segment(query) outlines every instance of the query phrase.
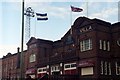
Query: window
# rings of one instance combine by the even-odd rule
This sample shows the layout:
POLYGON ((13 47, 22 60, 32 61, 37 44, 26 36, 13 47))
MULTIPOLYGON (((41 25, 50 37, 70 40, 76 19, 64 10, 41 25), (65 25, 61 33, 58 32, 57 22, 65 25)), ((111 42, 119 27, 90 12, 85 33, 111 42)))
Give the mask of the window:
POLYGON ((103 67, 104 62, 102 60, 101 63, 101 73, 102 75, 104 71, 102 70, 104 70, 103 67))
POLYGON ((116 75, 120 75, 120 61, 119 63, 117 62, 115 63, 116 69, 116 75))
POLYGON ((35 62, 36 60, 36 55, 35 54, 31 54, 29 58, 30 63, 31 62, 35 62))
POLYGON ((99 40, 99 49, 102 49, 102 40, 99 40))
POLYGON ((101 75, 111 75, 111 63, 106 61, 101 61, 101 75))
POLYGON ((106 50, 106 41, 103 41, 103 50, 106 50))
POLYGON ((68 63, 66 66, 65 64, 65 69, 68 68, 70 68, 70 65, 68 63))
POLYGON ((58 71, 60 71, 60 69, 58 65, 54 66, 51 67, 51 72, 58 71))
POLYGON ((110 51, 110 42, 108 40, 107 45, 107 51, 110 51))
POLYGON ((108 69, 109 73, 107 74, 111 75, 111 63, 109 61, 108 65, 108 69))
POLYGON ((67 70, 76 69, 76 63, 68 63, 70 64, 65 64, 64 66, 64 70, 67 70))
POLYGON ((47 68, 45 67, 41 68, 38 68, 38 73, 46 73, 47 72, 47 68))
POLYGON ((107 74, 107 62, 105 62, 104 68, 105 72, 104 70, 106 76, 107 74))
POLYGON ((99 40, 99 49, 104 49, 102 50, 110 51, 110 41, 105 41, 99 40))
POLYGON ((81 68, 81 75, 93 75, 93 67, 87 67, 85 68, 81 68))
POLYGON ((89 50, 93 49, 92 48, 92 40, 90 39, 86 39, 88 40, 84 40, 80 42, 80 44, 81 52, 89 50))

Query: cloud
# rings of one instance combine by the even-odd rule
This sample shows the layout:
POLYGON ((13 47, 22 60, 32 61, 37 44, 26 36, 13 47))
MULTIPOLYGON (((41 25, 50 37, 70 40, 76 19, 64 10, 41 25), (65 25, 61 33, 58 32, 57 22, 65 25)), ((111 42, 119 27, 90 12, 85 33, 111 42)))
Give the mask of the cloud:
MULTIPOLYGON (((33 2, 29 2, 27 3, 26 4, 26 8, 30 6, 31 6, 35 13, 38 13, 36 12, 41 13, 48 13, 49 16, 59 18, 66 18, 63 16, 66 16, 70 14, 70 8, 61 6, 55 6, 51 4, 53 3, 49 2, 37 2, 39 3, 33 2)), ((61 4, 62 4, 62 3, 61 2, 61 4)))
MULTIPOLYGON (((114 18, 110 18, 116 16, 118 12, 118 9, 116 8, 110 8, 105 10, 104 8, 101 12, 91 14, 90 16, 89 14, 90 18, 95 18, 102 19, 108 21, 112 20, 114 18)), ((116 20, 117 20, 117 19, 116 18, 116 20)))
MULTIPOLYGON (((8 54, 6 53, 10 53, 9 52, 13 54, 16 53, 17 53, 17 48, 21 46, 15 44, 13 45, 0 45, 0 58, 4 57, 3 56, 4 54, 4 56, 8 54)), ((24 50, 26 50, 26 45, 24 45, 24 50)))

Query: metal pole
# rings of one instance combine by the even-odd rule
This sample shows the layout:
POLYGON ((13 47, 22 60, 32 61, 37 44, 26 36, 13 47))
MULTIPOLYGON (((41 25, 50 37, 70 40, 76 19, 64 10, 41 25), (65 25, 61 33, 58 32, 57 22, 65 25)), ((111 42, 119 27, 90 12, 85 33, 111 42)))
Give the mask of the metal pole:
POLYGON ((24 79, 24 74, 23 76, 24 71, 24 67, 23 60, 24 62, 23 58, 24 60, 23 51, 24 38, 24 0, 22 0, 22 31, 21 44, 21 49, 20 62, 20 80, 24 80, 23 77, 24 79))
POLYGON ((86 8, 87 11, 87 18, 88 16, 88 0, 87 0, 86 5, 87 10, 86 8))
POLYGON ((71 25, 70 33, 72 36, 72 10, 70 10, 70 27, 71 25))
POLYGON ((120 0, 118 3, 118 22, 120 22, 120 0))

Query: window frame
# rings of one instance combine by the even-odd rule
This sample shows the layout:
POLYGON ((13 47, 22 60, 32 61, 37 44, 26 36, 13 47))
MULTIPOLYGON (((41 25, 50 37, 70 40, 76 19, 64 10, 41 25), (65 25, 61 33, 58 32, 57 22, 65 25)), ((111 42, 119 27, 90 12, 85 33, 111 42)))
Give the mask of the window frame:
POLYGON ((92 39, 88 38, 90 39, 87 39, 80 41, 80 48, 81 52, 85 51, 92 50, 92 39))
POLYGON ((36 61, 36 55, 35 54, 31 54, 29 57, 29 62, 31 63, 36 61))

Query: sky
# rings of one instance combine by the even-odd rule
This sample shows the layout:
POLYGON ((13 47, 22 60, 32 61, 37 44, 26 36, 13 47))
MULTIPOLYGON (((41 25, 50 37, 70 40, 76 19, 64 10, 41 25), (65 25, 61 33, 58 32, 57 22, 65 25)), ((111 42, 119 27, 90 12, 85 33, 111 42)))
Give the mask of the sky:
MULTIPOLYGON (((49 20, 43 21, 37 21, 36 16, 31 18, 31 23, 30 27, 31 37, 35 37, 37 38, 55 41, 61 39, 70 28, 70 27, 74 22, 76 18, 85 16, 86 17, 91 18, 89 19, 97 18, 113 24, 114 23, 118 22, 118 1, 120 0, 113 1, 115 0, 96 0, 98 1, 92 0, 86 0, 88 1, 82 0, 45 0, 47 1, 41 0, 25 0, 25 10, 29 7, 31 7, 34 11, 36 13, 47 13, 48 19, 49 20), (84 9, 83 10, 82 12, 71 12, 71 8, 70 7, 71 5, 80 8, 84 9), (88 12, 88 16, 87 17, 87 12, 88 12), (87 6, 88 3, 88 8, 87 6)), ((0 3, 0 58, 1 58, 7 54, 9 52, 13 54, 17 52, 17 47, 21 47, 21 41, 22 17, 22 2, 19 0, 1 0, 0 3)), ((26 50, 26 42, 29 40, 27 39, 26 38, 26 34, 25 34, 24 35, 24 50, 26 50)), ((25 28, 26 28, 26 15, 25 18, 25 28)), ((26 29, 25 29, 24 28, 25 32, 26 33, 26 29)))

